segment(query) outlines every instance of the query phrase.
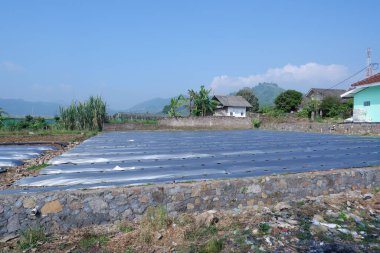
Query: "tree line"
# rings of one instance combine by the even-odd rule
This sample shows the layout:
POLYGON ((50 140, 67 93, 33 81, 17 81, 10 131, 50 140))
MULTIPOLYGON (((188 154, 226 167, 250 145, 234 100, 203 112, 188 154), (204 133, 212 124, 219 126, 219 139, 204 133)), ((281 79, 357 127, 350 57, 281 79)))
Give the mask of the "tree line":
MULTIPOLYGON (((212 115, 218 104, 218 102, 214 100, 210 97, 211 89, 207 89, 202 85, 199 91, 196 91, 190 88, 187 93, 187 98, 183 95, 179 95, 178 97, 171 98, 170 103, 163 108, 162 113, 166 114, 170 117, 177 117, 182 116, 180 109, 185 108, 188 112, 190 116, 205 116, 212 115)), ((249 111, 255 112, 259 110, 259 105, 258 100, 251 89, 247 88, 243 88, 236 93, 237 96, 241 96, 247 100, 252 106, 252 108, 249 108, 249 111)))

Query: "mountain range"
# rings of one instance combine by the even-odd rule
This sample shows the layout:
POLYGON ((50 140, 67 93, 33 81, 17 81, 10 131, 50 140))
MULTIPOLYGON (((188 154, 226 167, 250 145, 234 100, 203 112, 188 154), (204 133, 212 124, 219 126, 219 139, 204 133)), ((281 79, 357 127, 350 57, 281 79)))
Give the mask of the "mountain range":
POLYGON ((4 99, 0 98, 0 106, 8 115, 17 117, 20 116, 30 115, 35 116, 52 117, 58 114, 59 107, 61 106, 60 104, 51 102, 34 102, 28 101, 21 99, 4 99))
MULTIPOLYGON (((20 99, 0 99, 0 107, 11 116, 23 116, 27 115, 48 117, 52 117, 58 114, 59 108, 62 104, 51 102, 33 102, 20 99)), ((259 84, 251 88, 258 99, 260 106, 272 106, 275 98, 285 90, 274 83, 259 83, 259 84)), ((135 105, 126 110, 126 112, 133 113, 146 113, 157 114, 161 113, 164 106, 170 104, 170 98, 154 98, 135 105)), ((107 111, 110 115, 116 113, 116 111, 108 108, 107 111)), ((182 113, 186 115, 187 109, 183 108, 182 113)))

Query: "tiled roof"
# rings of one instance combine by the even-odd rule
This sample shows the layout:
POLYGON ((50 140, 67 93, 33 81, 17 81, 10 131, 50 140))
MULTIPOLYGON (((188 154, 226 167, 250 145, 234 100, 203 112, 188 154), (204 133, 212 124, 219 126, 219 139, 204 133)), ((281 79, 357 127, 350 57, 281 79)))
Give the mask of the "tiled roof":
POLYGON ((380 82, 380 73, 373 75, 367 78, 352 84, 351 86, 355 87, 357 86, 366 85, 374 83, 376 83, 380 82))
POLYGON ((241 96, 225 96, 215 95, 214 98, 220 102, 223 106, 227 106, 242 107, 252 107, 252 105, 246 100, 241 96))

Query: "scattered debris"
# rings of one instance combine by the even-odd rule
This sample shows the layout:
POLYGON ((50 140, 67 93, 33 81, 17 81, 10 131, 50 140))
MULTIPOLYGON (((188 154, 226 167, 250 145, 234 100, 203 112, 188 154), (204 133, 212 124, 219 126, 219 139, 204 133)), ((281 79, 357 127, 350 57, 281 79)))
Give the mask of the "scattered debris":
MULTIPOLYGON (((200 213, 191 213, 182 214, 177 217, 169 217, 163 209, 152 209, 144 215, 150 218, 132 222, 125 221, 124 227, 132 228, 120 230, 120 226, 113 225, 95 226, 91 228, 74 230, 69 233, 49 236, 48 240, 36 245, 35 252, 172 252, 342 252, 380 252, 380 191, 374 189, 371 193, 371 198, 364 200, 369 191, 348 191, 343 193, 304 199, 302 205, 295 202, 276 204, 271 207, 254 206, 250 207, 239 207, 238 214, 234 209, 221 211, 212 210, 200 213), (351 208, 347 212, 347 202, 351 203, 351 208)), ((0 242, 0 252, 15 252, 19 250, 16 238, 5 242, 0 242)))

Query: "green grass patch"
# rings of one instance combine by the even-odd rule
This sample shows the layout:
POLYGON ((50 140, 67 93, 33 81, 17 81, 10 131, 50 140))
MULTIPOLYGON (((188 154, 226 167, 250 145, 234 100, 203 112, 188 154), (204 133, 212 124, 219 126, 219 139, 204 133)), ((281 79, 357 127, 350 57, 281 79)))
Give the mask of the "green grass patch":
POLYGON ((199 253, 218 253, 222 251, 223 247, 223 239, 210 239, 200 248, 199 253))
POLYGON ((160 206, 156 207, 148 207, 143 217, 142 221, 142 225, 152 230, 156 231, 162 229, 167 228, 167 226, 171 224, 172 220, 168 215, 167 211, 166 210, 163 206, 160 206))
POLYGON ((300 220, 300 224, 301 230, 297 235, 297 237, 301 240, 308 240, 312 238, 312 236, 310 232, 310 229, 311 223, 309 219, 307 219, 304 218, 300 220))
POLYGON ((297 207, 301 207, 305 205, 305 201, 303 200, 299 201, 297 201, 296 204, 297 207))
POLYGON ((101 246, 107 243, 109 240, 110 239, 103 235, 87 235, 79 241, 79 243, 80 247, 84 250, 88 250, 96 246, 101 246))
POLYGON ((191 241, 199 241, 199 239, 209 236, 217 234, 217 230, 216 226, 212 225, 213 226, 202 226, 197 229, 185 232, 185 239, 191 241))
POLYGON ((132 226, 120 225, 119 228, 120 231, 124 233, 128 233, 135 230, 132 226))
POLYGON ((33 165, 27 168, 27 170, 32 171, 37 171, 42 169, 43 168, 47 167, 49 165, 44 163, 43 164, 35 165, 33 165))
POLYGON ((36 248, 39 242, 45 242, 47 239, 43 227, 31 228, 33 227, 29 227, 27 228, 21 232, 20 237, 20 238, 17 242, 19 249, 24 250, 28 250, 34 248, 36 248))

